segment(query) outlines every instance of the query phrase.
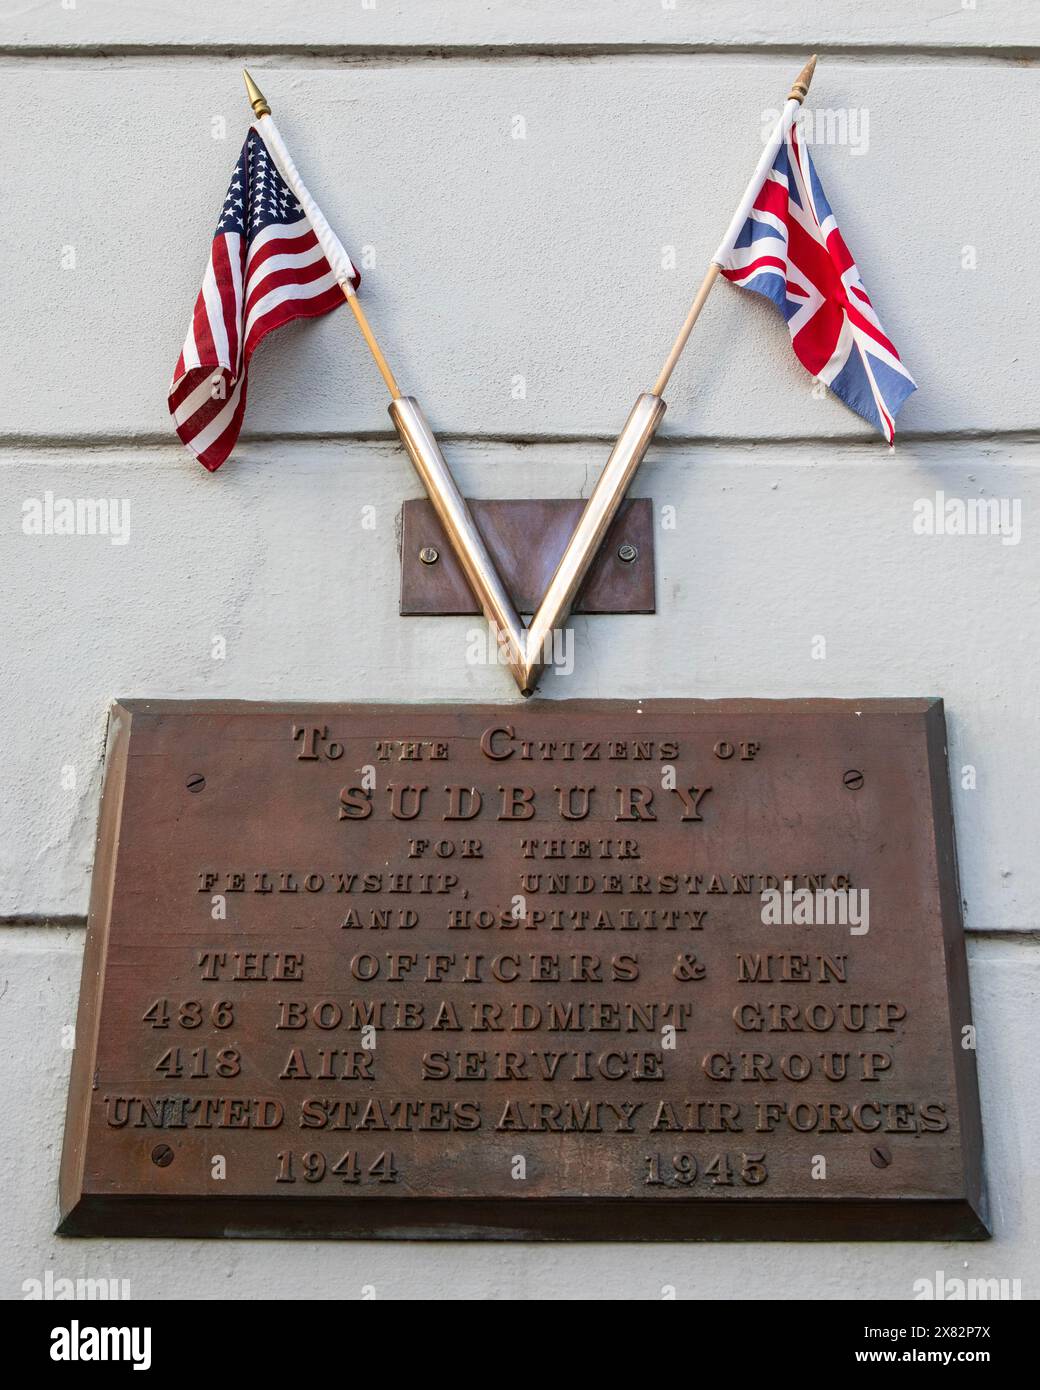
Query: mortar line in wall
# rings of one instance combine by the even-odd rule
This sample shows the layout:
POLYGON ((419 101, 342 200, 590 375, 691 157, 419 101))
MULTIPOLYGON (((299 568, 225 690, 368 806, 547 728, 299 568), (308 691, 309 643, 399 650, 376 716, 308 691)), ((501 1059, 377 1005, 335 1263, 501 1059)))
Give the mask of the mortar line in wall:
POLYGON ((87 920, 84 915, 19 914, 10 916, 0 916, 0 929, 35 928, 43 927, 60 929, 69 928, 86 928, 87 920))
POLYGON ((226 43, 162 43, 0 44, 0 64, 43 61, 75 64, 85 60, 132 64, 141 59, 194 63, 261 58, 268 64, 319 68, 331 65, 370 65, 395 66, 466 62, 589 62, 647 58, 804 59, 805 52, 816 47, 834 59, 886 62, 905 60, 927 63, 1028 64, 1040 57, 1040 44, 967 45, 827 42, 814 33, 799 43, 626 42, 602 43, 392 44, 302 43, 298 44, 226 43))
POLYGON ((973 940, 1000 941, 1008 939, 1033 944, 1040 944, 1040 928, 1020 926, 1005 928, 968 928, 965 932, 966 937, 973 940))
MULTIPOLYGON (((816 436, 759 435, 723 437, 697 434, 657 435, 651 449, 658 454, 693 448, 711 448, 718 450, 777 448, 803 450, 807 448, 853 450, 871 456, 872 462, 898 462, 898 446, 923 445, 968 445, 1015 446, 1040 444, 1040 429, 1032 430, 901 431, 893 460, 874 438, 851 434, 816 436)), ((0 465, 8 461, 2 455, 35 455, 49 450, 88 454, 100 450, 118 453, 138 453, 147 450, 183 456, 183 446, 165 434, 118 435, 101 433, 76 436, 28 435, 0 436, 0 465)), ((615 442, 615 434, 547 433, 451 432, 440 430, 437 437, 443 447, 484 446, 545 447, 572 446, 610 447, 615 442)), ((399 446, 398 436, 392 431, 297 432, 293 434, 260 432, 241 435, 239 447, 243 452, 252 447, 295 447, 319 445, 375 447, 399 446)), ((61 467, 66 459, 36 460, 54 467, 61 467)))

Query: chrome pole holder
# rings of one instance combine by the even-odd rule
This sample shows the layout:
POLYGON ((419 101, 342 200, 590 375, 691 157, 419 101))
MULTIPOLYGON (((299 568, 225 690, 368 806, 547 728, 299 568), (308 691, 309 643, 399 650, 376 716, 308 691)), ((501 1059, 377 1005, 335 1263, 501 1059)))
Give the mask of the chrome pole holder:
MULTIPOLYGON (((553 632, 567 621, 583 583, 667 408, 662 397, 646 392, 638 398, 591 493, 529 626, 525 629, 467 503, 459 491, 431 429, 416 399, 397 396, 388 411, 477 601, 494 634, 523 696, 534 693, 553 647, 553 632)), ((637 557, 625 555, 626 564, 637 557)))

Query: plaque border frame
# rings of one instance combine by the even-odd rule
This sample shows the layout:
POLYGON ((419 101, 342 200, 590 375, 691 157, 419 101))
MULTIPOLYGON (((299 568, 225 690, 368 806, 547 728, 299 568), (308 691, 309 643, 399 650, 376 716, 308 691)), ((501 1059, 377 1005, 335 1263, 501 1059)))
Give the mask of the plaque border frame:
MULTIPOLYGON (((744 714, 765 707, 776 713, 846 712, 920 714, 924 720, 946 982, 961 1145, 962 1194, 953 1198, 900 1197, 791 1199, 759 1197, 747 1202, 652 1202, 632 1197, 490 1198, 453 1197, 450 1201, 466 1218, 445 1221, 446 1198, 368 1198, 354 1203, 331 1197, 239 1196, 229 1198, 186 1196, 115 1196, 85 1192, 83 1184, 94 1061, 97 1048, 125 776, 134 714, 165 711, 299 713, 320 708, 435 708, 443 702, 119 698, 111 706, 97 839, 59 1185, 60 1218, 55 1234, 66 1236, 287 1239, 348 1239, 647 1242, 698 1241, 771 1242, 986 1240, 991 1234, 983 1172, 983 1138, 975 1051, 962 1047, 956 1024, 972 1017, 949 780, 944 706, 941 698, 663 698, 630 703, 659 710, 672 705, 694 713, 698 704, 744 714), (235 1219, 225 1219, 218 1208, 231 1204, 235 1219), (825 1230, 817 1229, 823 1208, 829 1209, 825 1230)), ((559 702, 573 709, 629 703, 616 698, 559 702)), ((495 707, 527 714, 557 702, 495 707)), ((473 701, 475 709, 493 702, 473 701)))

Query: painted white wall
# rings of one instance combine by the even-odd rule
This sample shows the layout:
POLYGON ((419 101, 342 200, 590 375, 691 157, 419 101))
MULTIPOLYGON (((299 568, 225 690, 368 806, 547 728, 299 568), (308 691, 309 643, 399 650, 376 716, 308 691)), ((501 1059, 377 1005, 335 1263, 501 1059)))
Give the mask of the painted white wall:
MULTIPOLYGON (((606 436, 617 430, 632 398, 653 381, 799 69, 802 56, 676 54, 569 59, 531 58, 382 61, 344 66, 258 61, 255 72, 311 192, 355 259, 376 258, 365 278, 365 303, 399 377, 454 433, 528 438, 606 436)), ((5 70, 5 121, 0 131, 10 252, 24 269, 11 308, 21 316, 51 305, 55 331, 4 336, 0 362, 9 391, 5 424, 21 438, 168 439, 165 391, 205 265, 210 237, 249 116, 237 63, 226 60, 76 60, 24 59, 5 70), (76 252, 76 270, 58 273, 58 257, 67 244, 76 252)), ((900 417, 905 434, 1004 433, 1032 427, 1040 282, 1022 269, 1021 253, 1035 241, 1035 205, 1027 185, 1008 195, 1015 150, 1040 148, 1035 69, 973 61, 896 62, 889 57, 825 59, 814 86, 813 126, 846 138, 820 150, 820 172, 881 317, 922 388, 900 417), (960 271, 974 247, 977 269, 960 271)), ((832 398, 811 399, 811 381, 789 353, 779 353, 772 306, 724 285, 713 298, 673 381, 664 438, 869 439, 869 427, 832 398)), ((356 332, 334 318, 266 343, 248 429, 281 438, 389 430, 383 387, 356 332)))
POLYGON ((591 0, 523 0, 522 4, 493 0, 362 0, 355 5, 329 6, 321 0, 296 0, 289 6, 274 0, 230 0, 212 7, 194 0, 172 5, 165 0, 57 0, 45 5, 27 5, 24 0, 4 0, 0 13, 4 23, 4 43, 25 51, 59 46, 69 53, 129 50, 141 46, 195 50, 231 44, 254 50, 364 50, 373 47, 405 52, 443 46, 470 50, 497 46, 550 49, 565 45, 595 51, 616 46, 655 49, 663 45, 707 50, 808 44, 842 49, 883 48, 887 51, 982 50, 995 46, 1018 52, 1040 39, 1040 15, 1019 0, 917 0, 911 8, 891 0, 866 7, 860 0, 831 0, 823 7, 811 0, 790 0, 782 6, 749 6, 746 0, 670 0, 654 5, 641 0, 612 0, 608 7, 591 0))
POLYGON ((0 554, 6 793, 0 811, 0 1034, 5 1297, 44 1275, 129 1278, 134 1296, 353 1297, 373 1283, 381 1296, 586 1297, 591 1283, 603 1297, 755 1296, 907 1298, 934 1271, 1022 1280, 1025 1297, 1037 1296, 1038 1077, 1030 1046, 1040 975, 1034 867, 1037 838, 1038 296, 1028 257, 1036 238, 1038 102, 1036 7, 998 1, 755 6, 723 0, 594 5, 447 3, 353 5, 25 3, 1 0, 3 235, 19 273, 7 278, 0 350, 0 554), (51 1233, 107 707, 116 695, 517 701, 505 672, 464 663, 469 619, 399 619, 396 513, 420 489, 390 432, 383 391, 345 311, 277 334, 256 358, 246 433, 233 460, 211 478, 171 438, 164 398, 247 114, 237 59, 251 62, 313 191, 352 252, 375 248, 362 293, 403 385, 420 398, 470 496, 584 496, 635 395, 654 375, 753 163, 762 125, 814 45, 822 50, 812 109, 856 114, 858 141, 821 146, 816 164, 879 309, 922 388, 903 412, 894 456, 840 403, 816 399, 771 308, 720 285, 672 384, 667 421, 634 490, 676 510, 677 529, 658 531, 658 614, 576 620, 576 671, 547 678, 543 696, 942 695, 946 702, 995 1236, 987 1245, 542 1247, 57 1240, 51 1233), (23 506, 47 494, 128 501, 129 539, 24 535, 23 506), (1020 539, 914 535, 914 502, 937 495, 1017 502, 1020 539))

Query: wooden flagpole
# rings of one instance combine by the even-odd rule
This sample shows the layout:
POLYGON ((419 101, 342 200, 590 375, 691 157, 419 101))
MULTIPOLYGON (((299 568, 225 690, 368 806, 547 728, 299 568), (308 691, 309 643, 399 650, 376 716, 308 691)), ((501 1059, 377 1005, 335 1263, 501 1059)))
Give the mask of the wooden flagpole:
MULTIPOLYGON (((340 287, 353 313, 355 319, 392 399, 398 399, 401 395, 397 382, 376 339, 363 309, 352 285, 341 281, 340 287)), ((249 101, 258 120, 271 117, 271 109, 264 96, 247 70, 242 69, 249 101)))
POLYGON ((788 96, 788 101, 734 217, 728 233, 712 261, 697 291, 682 327, 671 348, 651 393, 661 397, 684 349, 710 292, 720 273, 718 261, 731 234, 737 235, 750 210, 749 203, 754 199, 783 139, 794 120, 797 109, 805 100, 817 62, 817 55, 813 55, 799 74, 788 96))
POLYGON ((392 399, 398 399, 401 395, 397 382, 376 340, 356 292, 348 291, 344 287, 344 293, 361 332, 392 399))

